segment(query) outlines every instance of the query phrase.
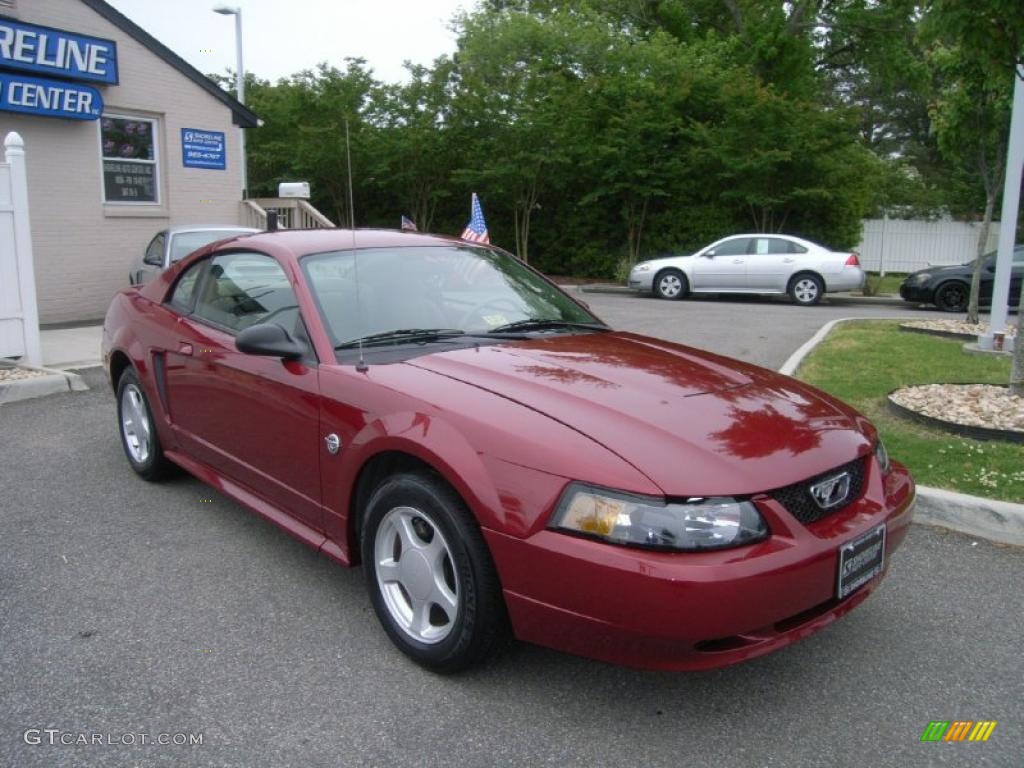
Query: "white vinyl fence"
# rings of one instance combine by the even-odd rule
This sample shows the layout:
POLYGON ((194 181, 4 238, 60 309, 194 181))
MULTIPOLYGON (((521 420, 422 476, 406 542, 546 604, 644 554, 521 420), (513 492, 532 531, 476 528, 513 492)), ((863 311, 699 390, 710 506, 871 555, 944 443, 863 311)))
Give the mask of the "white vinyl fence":
MULTIPOLYGON (((950 221, 904 220, 893 219, 864 220, 861 244, 857 248, 862 266, 868 271, 889 272, 912 272, 933 265, 963 264, 975 258, 980 224, 950 221)), ((993 222, 989 232, 986 252, 997 248, 999 223, 993 222)))
POLYGON ((29 214, 24 142, 17 133, 11 132, 4 139, 5 160, 0 165, 0 358, 22 358, 26 364, 41 366, 39 330, 29 214))

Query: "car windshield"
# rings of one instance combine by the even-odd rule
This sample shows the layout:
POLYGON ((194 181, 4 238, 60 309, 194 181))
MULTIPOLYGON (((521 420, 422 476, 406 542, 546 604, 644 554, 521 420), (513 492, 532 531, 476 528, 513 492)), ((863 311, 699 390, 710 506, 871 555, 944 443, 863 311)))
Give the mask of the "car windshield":
POLYGON ((179 261, 201 247, 213 242, 240 234, 237 230, 224 229, 226 230, 208 230, 176 233, 172 236, 170 257, 172 263, 179 261))
POLYGON ((449 337, 454 332, 499 335, 514 323, 517 334, 532 331, 551 333, 584 330, 589 326, 605 328, 599 320, 509 254, 474 246, 451 245, 360 249, 317 254, 304 257, 301 265, 322 317, 335 346, 372 336, 395 343, 426 338, 449 337))

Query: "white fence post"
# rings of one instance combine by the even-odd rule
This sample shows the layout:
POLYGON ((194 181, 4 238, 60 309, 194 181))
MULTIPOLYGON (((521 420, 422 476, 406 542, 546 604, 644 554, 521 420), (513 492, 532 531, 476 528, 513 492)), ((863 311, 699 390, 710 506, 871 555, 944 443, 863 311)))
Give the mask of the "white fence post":
POLYGON ((5 159, 10 169, 11 199, 13 210, 14 259, 18 278, 21 309, 21 323, 24 340, 24 351, 23 360, 30 365, 41 366, 42 362, 31 234, 24 142, 19 133, 11 132, 4 139, 5 159))

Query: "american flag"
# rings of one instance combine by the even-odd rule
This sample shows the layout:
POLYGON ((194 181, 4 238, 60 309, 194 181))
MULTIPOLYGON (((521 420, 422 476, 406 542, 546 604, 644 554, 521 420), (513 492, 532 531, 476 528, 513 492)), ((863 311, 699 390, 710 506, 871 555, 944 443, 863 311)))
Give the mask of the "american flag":
POLYGON ((476 193, 472 193, 471 208, 471 218, 461 236, 463 240, 482 243, 489 243, 489 237, 487 228, 481 206, 476 193))
POLYGON ((406 231, 418 231, 417 227, 413 220, 402 214, 401 219, 401 230, 406 231))

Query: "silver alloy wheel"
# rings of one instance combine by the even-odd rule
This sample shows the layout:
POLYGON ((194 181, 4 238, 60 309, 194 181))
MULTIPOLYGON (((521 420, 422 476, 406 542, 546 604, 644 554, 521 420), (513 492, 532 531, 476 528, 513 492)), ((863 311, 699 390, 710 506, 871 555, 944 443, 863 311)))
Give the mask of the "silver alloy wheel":
POLYGON ((394 622, 409 636, 420 643, 435 644, 444 640, 452 631, 458 614, 459 596, 451 550, 440 529, 426 514, 412 507, 402 506, 391 509, 383 518, 377 530, 374 545, 376 580, 387 609, 394 622))
POLYGON ((801 278, 794 286, 793 292, 796 299, 801 303, 810 303, 816 300, 818 297, 819 290, 817 282, 811 278, 801 278))
POLYGON ((673 298, 679 295, 682 289, 682 283, 678 276, 672 272, 661 277, 658 282, 659 291, 661 295, 667 298, 673 298))
POLYGON ((129 453, 133 461, 137 464, 144 464, 149 458, 151 450, 151 442, 152 428, 144 398, 137 384, 132 383, 124 387, 121 398, 121 419, 123 436, 129 453))

